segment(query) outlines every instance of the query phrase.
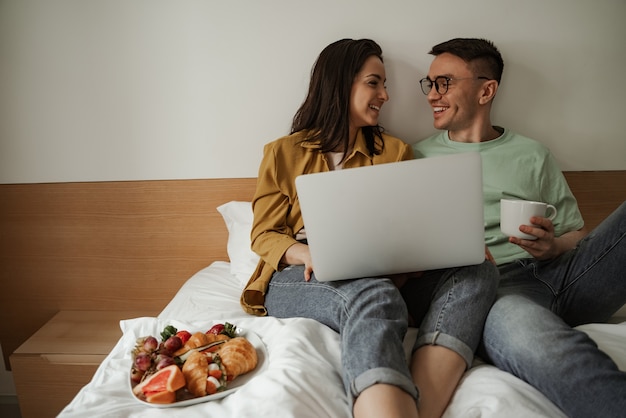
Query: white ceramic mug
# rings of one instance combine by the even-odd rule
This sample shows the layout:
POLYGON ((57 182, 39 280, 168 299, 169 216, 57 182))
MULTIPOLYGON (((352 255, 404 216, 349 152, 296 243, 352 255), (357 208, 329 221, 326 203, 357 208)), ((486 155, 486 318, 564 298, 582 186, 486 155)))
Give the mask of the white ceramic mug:
POLYGON ((529 235, 522 232, 518 229, 522 225, 531 225, 530 220, 533 216, 545 217, 553 221, 557 214, 557 209, 552 205, 543 202, 529 201, 514 199, 501 199, 501 214, 500 219, 501 231, 506 235, 528 240, 536 240, 535 236, 529 235))

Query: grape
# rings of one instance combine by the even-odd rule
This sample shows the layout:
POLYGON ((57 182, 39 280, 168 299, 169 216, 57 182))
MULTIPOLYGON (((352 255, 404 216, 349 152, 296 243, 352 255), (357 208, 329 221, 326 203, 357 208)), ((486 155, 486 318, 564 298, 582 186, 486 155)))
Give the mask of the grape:
POLYGON ((182 340, 177 336, 176 335, 169 337, 163 344, 164 348, 168 351, 173 353, 182 347, 182 340))
POLYGON ((148 354, 154 351, 158 348, 158 342, 156 338, 152 336, 149 336, 145 338, 143 346, 144 352, 145 350, 148 354))
POLYGON ((149 354, 143 352, 136 355, 134 362, 135 364, 135 368, 139 371, 144 372, 150 368, 152 364, 152 359, 149 354))
POLYGON ((171 365, 176 363, 175 362, 173 358, 168 356, 160 356, 159 355, 157 363, 156 368, 158 370, 171 365))
POLYGON ((132 382, 137 383, 139 383, 141 380, 144 374, 144 372, 140 371, 135 368, 132 368, 131 373, 131 378, 132 382))

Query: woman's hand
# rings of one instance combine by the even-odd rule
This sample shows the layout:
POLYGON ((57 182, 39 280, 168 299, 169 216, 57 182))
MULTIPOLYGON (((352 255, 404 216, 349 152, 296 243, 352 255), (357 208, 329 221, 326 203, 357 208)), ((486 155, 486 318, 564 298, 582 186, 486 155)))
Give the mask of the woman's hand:
POLYGON ((488 247, 486 245, 485 248, 485 256, 486 260, 492 262, 495 266, 496 262, 491 253, 488 247))
POLYGON ((287 249, 282 259, 285 264, 298 265, 305 265, 304 273, 304 277, 305 281, 309 281, 313 272, 313 266, 309 248, 308 245, 301 243, 296 243, 287 249))

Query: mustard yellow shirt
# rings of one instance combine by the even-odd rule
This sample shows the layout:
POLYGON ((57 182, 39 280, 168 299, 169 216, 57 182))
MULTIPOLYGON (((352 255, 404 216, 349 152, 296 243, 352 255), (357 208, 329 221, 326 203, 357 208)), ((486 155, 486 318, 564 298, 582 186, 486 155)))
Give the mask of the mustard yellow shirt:
MULTIPOLYGON (((243 291, 241 298, 242 308, 248 313, 258 315, 268 315, 264 303, 266 290, 274 273, 282 267, 280 261, 289 247, 296 243, 295 235, 304 226, 294 180, 298 175, 330 171, 326 155, 319 151, 319 144, 302 142, 309 132, 301 131, 278 139, 265 145, 263 158, 259 170, 255 195, 252 202, 254 217, 251 235, 252 243, 252 250, 260 255, 260 262, 243 291)), ((344 169, 413 159, 412 147, 397 138, 384 134, 384 147, 379 155, 369 155, 363 134, 360 130, 353 150, 344 162, 344 169)))

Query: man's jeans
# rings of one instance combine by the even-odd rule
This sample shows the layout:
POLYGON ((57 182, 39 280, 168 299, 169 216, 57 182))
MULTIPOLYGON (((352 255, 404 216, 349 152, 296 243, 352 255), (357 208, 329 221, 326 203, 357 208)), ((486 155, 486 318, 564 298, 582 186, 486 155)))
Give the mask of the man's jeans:
POLYGON ((485 317, 495 298, 498 275, 497 270, 493 264, 486 262, 479 265, 431 272, 423 277, 410 279, 423 286, 419 289, 409 286, 403 295, 390 280, 381 278, 367 278, 320 283, 313 276, 309 282, 304 281, 303 266, 290 266, 274 274, 267 291, 265 303, 269 315, 277 317, 305 317, 314 319, 340 333, 344 384, 352 400, 368 387, 376 383, 385 383, 400 387, 417 399, 418 393, 413 382, 403 347, 403 342, 408 326, 408 306, 422 306, 423 317, 414 318, 421 327, 420 334, 424 336, 423 341, 415 344, 437 344, 451 348, 470 361, 473 353, 479 342, 485 317))
POLYGON ((584 323, 604 322, 626 302, 626 203, 624 203, 573 250, 552 261, 525 259, 500 267, 501 276, 498 297, 487 318, 480 355, 498 367, 519 377, 538 389, 571 417, 626 417, 626 373, 619 371, 616 365, 585 333, 571 328, 584 323))

